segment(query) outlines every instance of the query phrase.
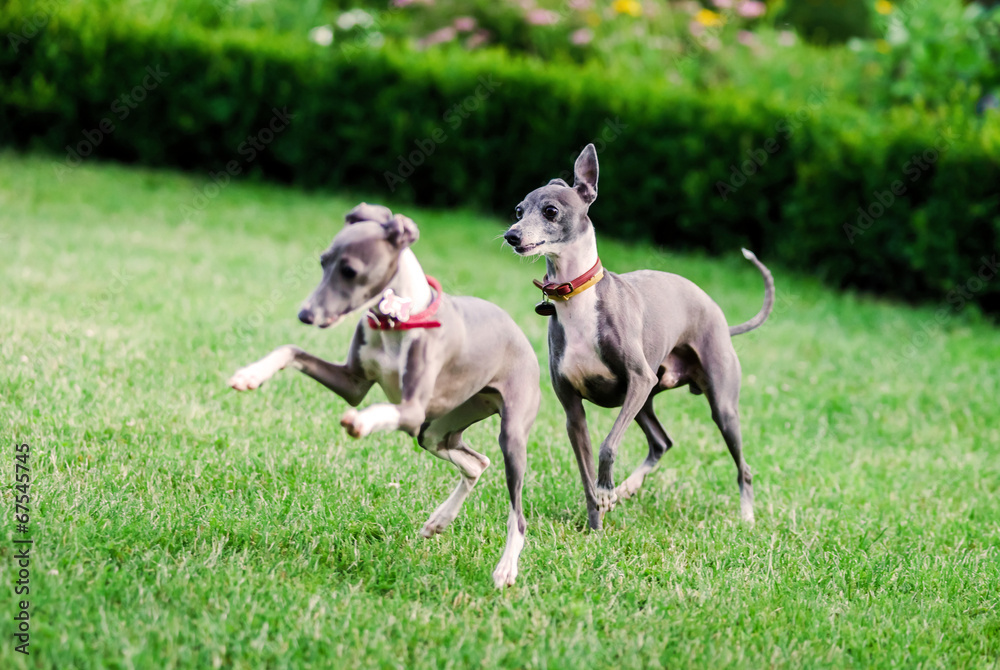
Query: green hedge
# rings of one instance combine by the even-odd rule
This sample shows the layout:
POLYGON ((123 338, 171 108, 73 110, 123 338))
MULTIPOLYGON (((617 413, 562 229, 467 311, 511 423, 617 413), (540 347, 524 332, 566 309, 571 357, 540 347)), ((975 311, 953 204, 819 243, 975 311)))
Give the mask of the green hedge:
POLYGON ((1000 278, 973 281, 982 260, 1000 252, 1000 124, 954 113, 947 119, 927 119, 914 110, 899 110, 887 118, 874 118, 815 93, 807 105, 773 102, 768 91, 693 91, 658 82, 631 82, 625 74, 552 66, 495 52, 469 53, 452 50, 417 53, 362 48, 322 48, 302 39, 231 30, 210 32, 192 25, 158 24, 127 17, 105 18, 76 4, 56 11, 35 36, 11 44, 10 34, 24 35, 24 18, 36 5, 12 1, 0 19, 0 33, 7 36, 0 52, 0 144, 57 153, 56 165, 65 160, 67 149, 95 139, 92 155, 199 172, 209 185, 178 206, 179 215, 203 204, 213 194, 207 174, 222 183, 226 169, 310 187, 348 187, 432 206, 470 205, 508 213, 527 191, 568 169, 584 143, 598 140, 602 165, 600 195, 591 216, 607 235, 650 238, 672 248, 698 247, 726 254, 745 244, 767 261, 815 272, 828 282, 953 305, 957 286, 988 311, 1000 312, 1000 278), (248 136, 257 136, 286 107, 293 119, 249 160, 248 136), (886 202, 896 180, 903 188, 880 216, 857 226, 858 207, 877 213, 878 193, 886 202), (912 159, 930 151, 950 125, 947 150, 918 169, 912 159), (153 85, 126 117, 123 97, 145 81, 153 85), (399 161, 414 152, 420 163, 407 177, 399 161), (742 183, 732 167, 754 173, 742 183), (115 127, 97 135, 105 118, 115 127), (407 178, 398 184, 387 173, 407 178))

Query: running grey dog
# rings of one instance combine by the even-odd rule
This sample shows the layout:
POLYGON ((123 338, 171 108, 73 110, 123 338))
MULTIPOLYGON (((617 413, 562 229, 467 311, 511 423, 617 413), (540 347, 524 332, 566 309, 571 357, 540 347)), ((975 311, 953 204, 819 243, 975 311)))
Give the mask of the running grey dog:
POLYGON ((351 405, 340 421, 349 434, 359 438, 376 431, 401 430, 416 437, 421 447, 456 466, 462 477, 450 497, 430 516, 420 534, 432 538, 448 526, 491 461, 462 442, 462 433, 467 427, 497 413, 501 415, 499 442, 504 458, 510 505, 506 548, 492 576, 497 587, 514 584, 526 529, 521 496, 526 463, 527 437, 539 407, 539 368, 535 354, 525 335, 502 309, 482 299, 444 295, 438 282, 426 276, 410 247, 418 238, 418 229, 412 220, 382 207, 363 203, 346 215, 347 224, 320 258, 324 277, 300 310, 299 320, 325 328, 338 324, 354 311, 366 312, 358 324, 344 365, 327 362, 291 345, 280 347, 264 358, 237 371, 227 383, 238 391, 255 389, 281 369, 291 365, 335 392, 351 405), (374 404, 360 411, 354 409, 376 382, 393 404, 374 404))
POLYGON ((715 421, 737 466, 742 518, 752 523, 754 518, 751 470, 743 458, 738 403, 742 370, 730 337, 762 326, 774 306, 774 284, 770 271, 748 250, 742 252, 762 273, 765 285, 764 304, 757 316, 743 324, 729 328, 721 308, 703 291, 689 280, 674 274, 644 270, 619 275, 604 270, 599 261, 594 229, 587 212, 597 196, 598 164, 595 147, 590 143, 576 159, 573 186, 558 178, 528 194, 515 210, 518 221, 505 233, 505 239, 519 255, 545 255, 547 272, 544 282, 536 282, 546 298, 535 310, 550 317, 548 336, 552 384, 567 416, 567 428, 583 481, 590 528, 601 529, 603 516, 621 499, 631 498, 673 443, 653 412, 653 397, 661 391, 688 385, 693 393, 706 395, 715 421), (644 462, 616 489, 612 469, 625 431, 634 419, 647 437, 649 452, 644 462), (596 482, 583 398, 601 407, 622 409, 600 449, 596 482))

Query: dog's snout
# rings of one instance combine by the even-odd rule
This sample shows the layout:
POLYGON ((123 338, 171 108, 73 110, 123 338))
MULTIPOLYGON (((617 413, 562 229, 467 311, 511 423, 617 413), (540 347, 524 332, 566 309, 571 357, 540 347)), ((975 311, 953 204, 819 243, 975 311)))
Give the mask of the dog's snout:
POLYGON ((298 314, 298 317, 300 321, 306 324, 312 325, 314 322, 314 315, 312 311, 307 307, 303 307, 298 314))
POLYGON ((504 240, 511 246, 516 247, 520 246, 521 242, 521 237, 520 233, 510 228, 504 235, 504 240))

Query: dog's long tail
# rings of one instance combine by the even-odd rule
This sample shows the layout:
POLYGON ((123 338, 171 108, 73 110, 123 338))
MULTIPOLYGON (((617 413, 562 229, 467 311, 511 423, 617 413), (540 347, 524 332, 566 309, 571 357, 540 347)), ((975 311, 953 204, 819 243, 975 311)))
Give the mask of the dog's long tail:
POLYGON ((758 260, 754 253, 744 248, 741 253, 756 266, 763 276, 765 287, 765 295, 763 304, 759 312, 751 319, 739 325, 730 327, 729 331, 731 336, 742 334, 753 330, 759 327, 766 321, 773 309, 775 294, 773 276, 766 266, 758 260))

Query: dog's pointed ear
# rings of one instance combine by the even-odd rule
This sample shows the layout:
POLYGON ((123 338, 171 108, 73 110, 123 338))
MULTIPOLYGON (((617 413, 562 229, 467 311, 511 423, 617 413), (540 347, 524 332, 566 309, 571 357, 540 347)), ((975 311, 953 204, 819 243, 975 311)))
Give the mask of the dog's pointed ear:
POLYGON ((569 187, 569 184, 561 178, 556 178, 549 181, 547 185, 557 185, 565 187, 569 187))
POLYGON ((362 202, 345 215, 345 222, 349 225, 363 221, 373 221, 385 225, 392 219, 392 212, 386 207, 379 205, 373 205, 362 202))
POLYGON ((591 143, 584 148, 574 165, 574 183, 573 187, 587 205, 593 203, 597 196, 598 172, 598 160, 595 146, 591 143))
POLYGON ((382 225, 386 233, 386 239, 395 247, 401 250, 410 246, 417 241, 419 235, 419 231, 416 225, 410 218, 400 214, 396 214, 387 222, 382 225))

